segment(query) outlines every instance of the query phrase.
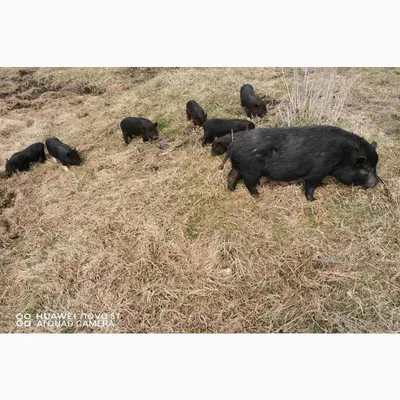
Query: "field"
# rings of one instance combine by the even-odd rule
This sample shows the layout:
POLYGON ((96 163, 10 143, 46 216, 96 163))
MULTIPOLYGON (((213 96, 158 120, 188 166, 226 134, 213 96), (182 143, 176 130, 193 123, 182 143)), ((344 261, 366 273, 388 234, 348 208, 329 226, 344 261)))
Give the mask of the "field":
POLYGON ((54 135, 79 150, 85 164, 65 171, 50 159, 28 171, 0 181, 0 332, 78 332, 151 333, 194 332, 220 333, 303 332, 307 333, 382 332, 400 332, 400 68, 341 68, 337 70, 257 68, 0 68, 0 163, 3 172, 6 158, 32 143, 54 135), (186 101, 196 99, 211 117, 245 118, 239 99, 239 89, 243 83, 251 83, 259 93, 267 95, 271 105, 266 117, 254 119, 256 127, 318 123, 332 123, 378 143, 378 173, 385 183, 371 190, 343 186, 330 177, 315 193, 316 202, 307 202, 300 183, 287 186, 260 185, 260 199, 253 199, 241 183, 233 194, 225 188, 229 165, 221 172, 218 167, 223 157, 211 157, 210 148, 201 146, 202 129, 192 127, 185 114, 186 101), (16 314, 46 312, 118 313, 118 319, 113 327, 21 327, 16 325, 16 314), (144 143, 138 138, 126 147, 118 123, 126 116, 142 116, 158 122, 160 134, 169 145, 162 150, 157 142, 144 143))

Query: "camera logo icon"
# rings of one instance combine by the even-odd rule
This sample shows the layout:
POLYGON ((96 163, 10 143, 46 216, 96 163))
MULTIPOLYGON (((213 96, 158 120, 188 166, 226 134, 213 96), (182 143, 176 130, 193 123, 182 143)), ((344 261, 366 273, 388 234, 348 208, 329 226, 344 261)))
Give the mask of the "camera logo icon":
POLYGON ((27 313, 19 313, 17 314, 16 315, 16 325, 19 327, 31 327, 32 323, 31 316, 31 314, 27 313))

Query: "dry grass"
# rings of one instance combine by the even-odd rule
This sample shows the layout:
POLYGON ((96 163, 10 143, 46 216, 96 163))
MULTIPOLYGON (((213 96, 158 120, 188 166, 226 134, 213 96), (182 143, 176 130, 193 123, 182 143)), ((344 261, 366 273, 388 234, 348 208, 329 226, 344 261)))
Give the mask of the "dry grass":
MULTIPOLYGON (((0 91, 0 156, 2 165, 8 156, 33 142, 54 135, 79 149, 86 162, 67 173, 52 160, 0 183, 0 331, 5 332, 59 331, 112 332, 400 332, 400 226, 399 135, 396 131, 400 82, 399 69, 357 69, 357 79, 340 116, 340 125, 378 143, 380 175, 386 180, 392 201, 382 186, 370 191, 342 186, 332 181, 316 191, 317 202, 307 202, 299 185, 280 187, 262 186, 260 200, 252 200, 243 184, 232 194, 226 188, 226 171, 218 171, 220 159, 211 157, 209 148, 201 147, 201 130, 193 130, 185 119, 185 104, 190 99, 196 99, 212 117, 245 117, 239 102, 239 87, 248 81, 259 92, 286 103, 288 95, 280 69, 200 69, 40 69, 21 76, 17 69, 0 69, 3 85, 0 91), (15 313, 50 311, 119 312, 121 317, 114 329, 81 328, 70 330, 16 328, 15 313), (162 128, 160 134, 172 140, 171 146, 188 141, 170 152, 138 140, 125 147, 118 124, 127 115, 141 115, 160 122, 162 128), (11 108, 11 99, 35 88, 19 89, 26 80, 48 83, 48 90, 22 108, 11 108), (387 123, 388 115, 392 120, 389 130, 387 123)), ((280 123, 274 109, 264 119, 255 120, 256 126, 273 126, 280 123)))
POLYGON ((291 82, 287 77, 282 69, 282 78, 286 88, 288 97, 286 101, 278 107, 278 123, 293 126, 297 124, 322 123, 326 122, 333 124, 338 122, 350 93, 355 83, 357 76, 355 70, 351 68, 339 69, 341 68, 293 68, 291 82))

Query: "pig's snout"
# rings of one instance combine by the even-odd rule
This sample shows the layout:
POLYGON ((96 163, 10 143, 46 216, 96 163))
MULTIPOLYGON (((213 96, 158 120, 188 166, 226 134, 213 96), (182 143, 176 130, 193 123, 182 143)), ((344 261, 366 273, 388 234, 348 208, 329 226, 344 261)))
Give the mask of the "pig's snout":
POLYGON ((370 173, 364 185, 363 186, 364 189, 368 189, 373 188, 379 183, 379 178, 374 171, 373 173, 370 173))

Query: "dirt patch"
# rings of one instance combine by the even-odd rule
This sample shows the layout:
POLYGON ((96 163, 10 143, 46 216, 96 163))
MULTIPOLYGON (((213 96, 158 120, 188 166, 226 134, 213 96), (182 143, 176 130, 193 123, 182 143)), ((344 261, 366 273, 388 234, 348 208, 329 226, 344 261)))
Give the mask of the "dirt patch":
POLYGON ((13 191, 9 191, 5 188, 0 188, 0 214, 2 213, 3 209, 12 207, 14 205, 16 196, 14 192, 13 191))
POLYGON ((7 109, 11 111, 12 110, 27 108, 35 107, 37 109, 41 107, 41 103, 36 103, 36 104, 31 101, 27 100, 18 100, 15 98, 10 98, 5 101, 7 105, 7 109))
POLYGON ((382 112, 378 118, 381 125, 385 134, 391 136, 400 136, 400 107, 398 107, 398 111, 390 112, 390 109, 385 112, 382 112))
POLYGON ((0 218, 0 236, 3 235, 4 235, 10 232, 10 224, 8 220, 9 219, 4 218, 0 218))
POLYGON ((40 68, 22 68, 24 69, 19 69, 18 72, 19 76, 24 77, 22 76, 29 75, 30 75, 37 71, 40 68))
POLYGON ((28 71, 23 70, 8 79, 2 79, 0 86, 0 99, 10 99, 9 101, 12 105, 9 109, 25 108, 33 105, 28 101, 36 100, 42 95, 47 92, 53 92, 72 93, 82 95, 100 95, 106 92, 106 88, 91 83, 84 79, 80 80, 68 79, 63 82, 56 81, 51 74, 43 76, 36 76, 35 71, 28 71))
POLYGON ((132 82, 137 83, 143 82, 149 80, 153 78, 159 73, 161 68, 151 68, 131 67, 127 67, 129 68, 124 68, 121 72, 121 74, 129 76, 132 80, 132 82))
POLYGON ((21 124, 10 123, 12 124, 5 124, 5 126, 4 127, 1 123, 0 126, 0 137, 7 138, 11 137, 14 134, 18 132, 22 129, 20 125, 21 124))

